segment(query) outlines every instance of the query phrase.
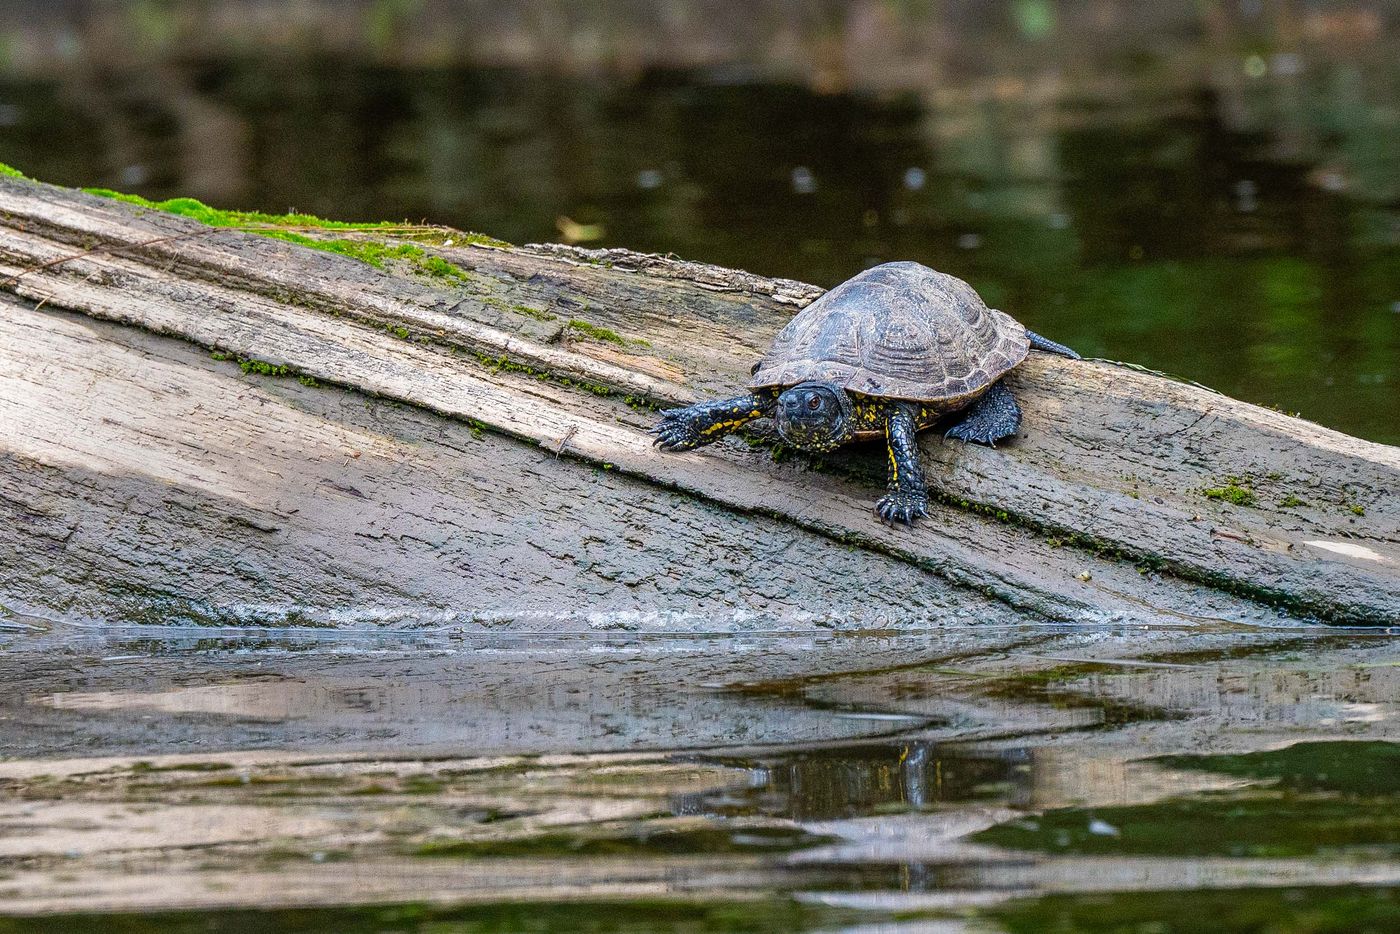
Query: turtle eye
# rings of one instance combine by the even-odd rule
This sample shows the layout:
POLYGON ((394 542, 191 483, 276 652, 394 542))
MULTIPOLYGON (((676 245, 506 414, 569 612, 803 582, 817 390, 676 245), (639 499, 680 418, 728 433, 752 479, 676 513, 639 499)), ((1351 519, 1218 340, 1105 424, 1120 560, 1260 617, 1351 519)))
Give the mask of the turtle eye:
POLYGON ((806 406, 809 411, 817 411, 821 406, 821 399, 817 394, 813 393, 807 397, 806 406))

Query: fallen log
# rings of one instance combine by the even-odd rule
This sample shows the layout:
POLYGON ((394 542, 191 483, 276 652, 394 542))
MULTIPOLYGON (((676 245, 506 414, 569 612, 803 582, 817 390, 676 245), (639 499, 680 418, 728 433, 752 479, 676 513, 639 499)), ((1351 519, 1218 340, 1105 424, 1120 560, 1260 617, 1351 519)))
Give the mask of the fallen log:
POLYGON ((953 623, 1266 621, 1286 616, 1380 625, 1400 619, 1400 452, 1123 364, 1035 356, 1011 376, 1027 417, 1020 437, 996 450, 922 439, 929 478, 941 497, 931 519, 914 530, 884 528, 870 510, 883 482, 883 452, 853 447, 820 460, 780 455, 760 436, 678 456, 655 453, 645 432, 657 408, 734 390, 784 320, 821 291, 809 285, 626 251, 507 245, 438 227, 328 227, 313 219, 223 214, 189 201, 157 208, 7 177, 0 179, 0 565, 0 605, 13 613, 98 620, 541 629, 925 628, 953 623))

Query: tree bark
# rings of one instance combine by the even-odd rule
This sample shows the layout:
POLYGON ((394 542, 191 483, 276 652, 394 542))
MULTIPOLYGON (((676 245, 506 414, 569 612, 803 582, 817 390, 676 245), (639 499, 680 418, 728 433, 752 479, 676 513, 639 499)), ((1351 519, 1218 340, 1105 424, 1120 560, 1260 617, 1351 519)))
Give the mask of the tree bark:
MULTIPOLYGON (((382 265, 21 179, 0 180, 0 425, 0 605, 15 613, 118 620, 441 626, 569 631, 587 627, 686 630, 937 627, 956 623, 1261 621, 1291 616, 1376 625, 1400 621, 1400 452, 1122 364, 1034 356, 1009 377, 1026 413, 1015 442, 992 449, 922 438, 926 470, 941 500, 916 530, 885 528, 871 510, 883 484, 883 452, 856 446, 816 462, 733 440, 690 454, 658 454, 645 433, 659 407, 736 391, 780 325, 821 290, 799 283, 625 251, 475 245, 452 233, 404 234, 456 270, 387 257, 382 265), (238 359, 286 368, 286 379, 241 370, 238 359)), ((403 244, 393 233, 323 230, 304 235, 403 244)))

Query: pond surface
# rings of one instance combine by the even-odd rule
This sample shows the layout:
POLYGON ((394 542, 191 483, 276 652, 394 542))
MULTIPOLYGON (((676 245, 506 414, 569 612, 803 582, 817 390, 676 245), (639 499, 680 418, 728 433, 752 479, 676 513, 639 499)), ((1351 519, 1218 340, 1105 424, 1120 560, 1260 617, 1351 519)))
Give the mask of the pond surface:
POLYGON ((1095 57, 1016 59, 1031 48, 1015 30, 987 38, 983 73, 964 74, 906 52, 904 79, 826 83, 739 65, 561 74, 554 70, 333 56, 306 51, 172 47, 106 64, 72 57, 0 74, 0 160, 57 183, 107 186, 156 198, 190 195, 221 205, 357 219, 428 219, 520 242, 559 240, 662 252, 830 286, 881 260, 913 259, 966 278, 993 304, 1088 355, 1138 362, 1374 440, 1400 443, 1400 67, 1383 32, 1364 41, 1312 47, 1242 28, 1212 42, 1194 33, 1170 33, 1153 44, 1127 36, 1095 57))
POLYGON ((462 931, 880 931, 1387 932, 1400 923, 1400 657, 1394 635, 1372 631, 1028 627, 990 632, 976 651, 957 635, 594 639, 584 652, 568 640, 140 628, 105 633, 14 623, 0 631, 0 902, 0 931, 462 931))

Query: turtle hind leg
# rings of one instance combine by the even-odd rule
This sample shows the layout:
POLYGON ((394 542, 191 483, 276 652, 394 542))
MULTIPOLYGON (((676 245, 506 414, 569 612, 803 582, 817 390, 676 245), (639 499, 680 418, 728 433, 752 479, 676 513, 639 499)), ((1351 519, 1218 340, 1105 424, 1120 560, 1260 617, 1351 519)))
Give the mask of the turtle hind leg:
POLYGON ((1002 379, 995 383, 967 410, 963 419, 946 432, 945 437, 990 445, 1015 434, 1019 430, 1021 422, 1021 410, 1011 391, 1002 379))
POLYGON ((1032 349, 1057 354, 1073 359, 1081 359, 1081 355, 1068 346, 1048 339, 1027 329, 1026 334, 1032 349))

